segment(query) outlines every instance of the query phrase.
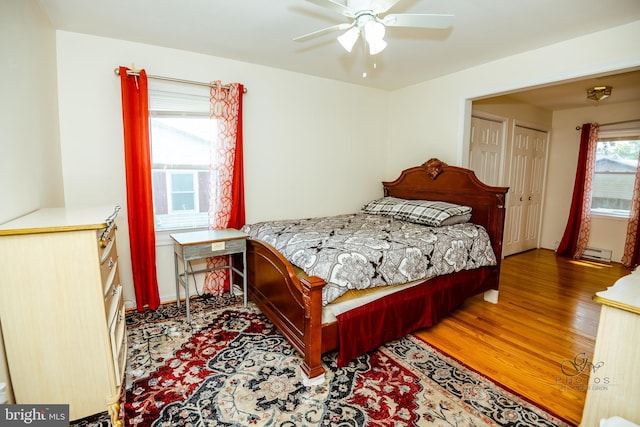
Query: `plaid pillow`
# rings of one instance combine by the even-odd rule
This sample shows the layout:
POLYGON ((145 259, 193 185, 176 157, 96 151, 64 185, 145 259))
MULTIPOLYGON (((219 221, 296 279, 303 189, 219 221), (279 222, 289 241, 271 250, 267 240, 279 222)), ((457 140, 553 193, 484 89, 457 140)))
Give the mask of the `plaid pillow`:
POLYGON ((368 203, 362 209, 364 213, 379 215, 390 216, 396 219, 432 226, 441 226, 444 221, 451 217, 458 216, 470 216, 472 210, 471 207, 459 205, 441 201, 413 200, 409 200, 392 197, 385 197, 368 203))

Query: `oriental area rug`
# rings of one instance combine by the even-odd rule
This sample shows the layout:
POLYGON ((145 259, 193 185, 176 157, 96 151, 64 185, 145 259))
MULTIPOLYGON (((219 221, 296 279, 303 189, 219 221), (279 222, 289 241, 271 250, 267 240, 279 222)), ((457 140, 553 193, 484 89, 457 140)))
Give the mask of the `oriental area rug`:
MULTIPOLYGON (((298 372, 302 359, 259 310, 251 303, 245 308, 239 300, 229 298, 193 299, 191 306, 192 325, 186 324, 184 306, 166 305, 154 312, 128 313, 127 318, 129 348, 124 408, 125 426, 271 426, 286 427, 309 426, 562 426, 568 425, 540 408, 500 387, 412 335, 389 343, 341 368, 337 368, 335 352, 323 355, 326 380, 322 385, 305 387, 298 372)), ((73 427, 110 426, 108 418, 104 415, 72 423, 73 427)))

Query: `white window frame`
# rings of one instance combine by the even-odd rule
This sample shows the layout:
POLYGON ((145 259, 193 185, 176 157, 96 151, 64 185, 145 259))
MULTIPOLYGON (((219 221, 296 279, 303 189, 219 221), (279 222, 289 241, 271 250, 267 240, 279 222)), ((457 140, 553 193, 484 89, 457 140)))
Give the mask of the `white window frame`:
MULTIPOLYGON (((150 109, 150 120, 155 117, 196 118, 209 118, 209 98, 208 89, 201 88, 188 85, 153 81, 149 83, 150 109)), ((198 215, 200 202, 198 172, 208 168, 209 158, 202 169, 197 165, 189 165, 192 169, 175 168, 175 173, 192 173, 194 185, 194 211, 173 211, 173 194, 171 187, 171 175, 176 165, 172 165, 165 169, 166 173, 166 189, 167 215, 193 214, 198 215)), ((202 226, 164 229, 156 229, 156 246, 173 245, 170 235, 178 232, 206 230, 209 224, 203 224, 202 226)), ((154 137, 150 135, 152 145, 154 137)))
MULTIPOLYGON (((600 130, 599 132, 597 145, 603 142, 622 140, 640 140, 640 128, 632 128, 630 129, 606 130, 600 130)), ((598 209, 599 208, 594 209, 592 206, 591 211, 592 217, 598 217, 614 219, 623 219, 625 220, 629 218, 630 212, 618 210, 618 211, 598 209)), ((594 179, 596 173, 594 167, 594 179)))

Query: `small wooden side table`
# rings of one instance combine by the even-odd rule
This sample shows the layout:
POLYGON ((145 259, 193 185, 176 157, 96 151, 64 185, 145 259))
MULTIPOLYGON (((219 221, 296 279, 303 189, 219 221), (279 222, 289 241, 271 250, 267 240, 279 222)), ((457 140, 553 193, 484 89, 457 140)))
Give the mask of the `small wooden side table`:
MULTIPOLYGON (((171 238, 174 242, 174 256, 177 306, 180 307, 180 285, 185 289, 185 302, 187 318, 187 323, 191 323, 189 296, 189 274, 194 275, 194 285, 196 273, 202 273, 222 269, 227 269, 242 276, 243 280, 243 300, 245 307, 247 303, 246 243, 247 234, 235 229, 222 229, 170 234, 171 238), (226 265, 203 269, 189 272, 188 267, 190 261, 226 255, 228 261, 226 265), (242 254, 242 271, 233 265, 232 258, 233 254, 242 254), (182 271, 178 266, 182 260, 182 271)), ((230 292, 233 296, 233 283, 230 282, 230 292)))

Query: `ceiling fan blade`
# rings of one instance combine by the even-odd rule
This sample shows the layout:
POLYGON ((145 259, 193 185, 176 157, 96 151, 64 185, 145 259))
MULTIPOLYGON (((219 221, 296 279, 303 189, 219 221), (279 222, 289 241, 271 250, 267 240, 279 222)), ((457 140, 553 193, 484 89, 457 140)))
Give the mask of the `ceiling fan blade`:
POLYGON ((391 14, 384 17, 382 21, 384 25, 392 27, 416 27, 427 28, 444 29, 450 27, 453 21, 453 15, 443 14, 391 14))
POLYGON ((394 5, 400 1, 401 0, 379 0, 374 2, 373 11, 376 14, 382 14, 386 12, 391 9, 394 5))
POLYGON ((345 16, 350 17, 355 17, 355 13, 349 8, 345 5, 341 3, 337 2, 333 0, 306 0, 319 6, 333 10, 345 16))
POLYGON ((347 30, 354 26, 355 22, 353 23, 345 23, 336 25, 329 27, 297 37, 292 40, 296 41, 305 41, 327 34, 334 31, 347 30))

